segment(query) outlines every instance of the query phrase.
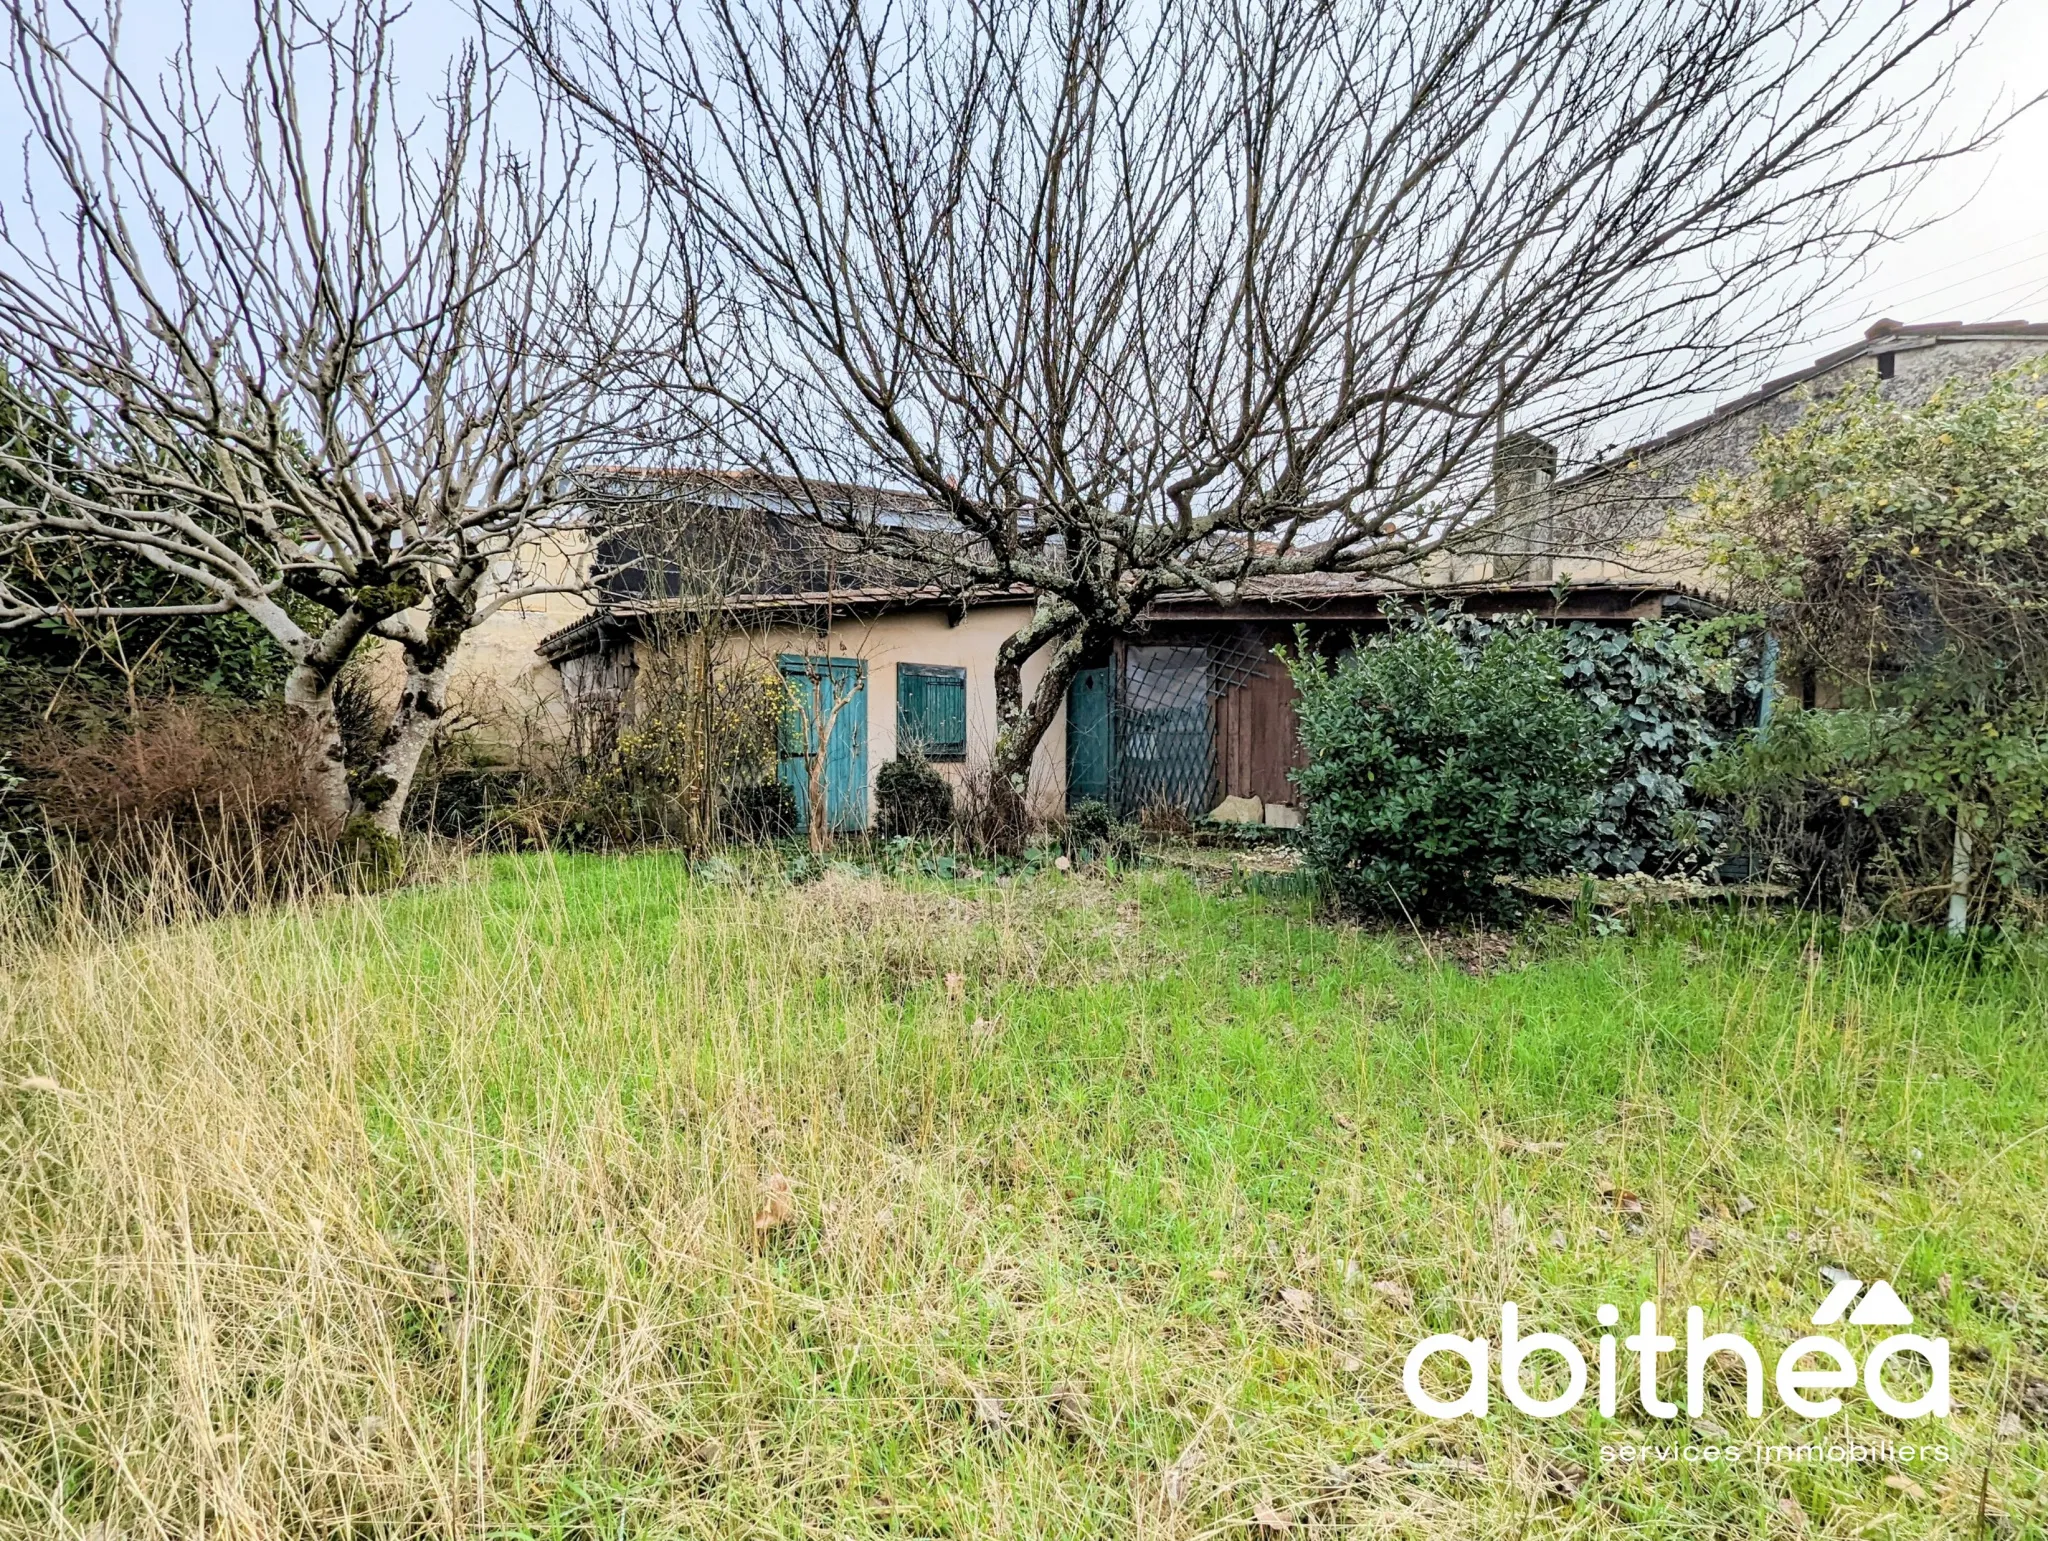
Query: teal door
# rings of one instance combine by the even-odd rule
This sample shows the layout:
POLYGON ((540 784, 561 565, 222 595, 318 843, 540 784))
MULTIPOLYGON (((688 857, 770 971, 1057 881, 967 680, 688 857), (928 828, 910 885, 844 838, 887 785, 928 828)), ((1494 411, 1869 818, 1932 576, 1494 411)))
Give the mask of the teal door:
POLYGON ((781 779, 794 791, 800 829, 809 827, 809 792, 811 763, 824 736, 826 810, 829 827, 836 831, 861 830, 868 824, 866 667, 863 660, 785 654, 778 661, 781 674, 790 688, 791 701, 783 720, 779 746, 781 779))
POLYGON ((1069 807, 1084 801, 1111 802, 1112 733, 1111 688, 1112 671, 1107 666, 1078 671, 1070 687, 1067 720, 1067 799, 1069 807))

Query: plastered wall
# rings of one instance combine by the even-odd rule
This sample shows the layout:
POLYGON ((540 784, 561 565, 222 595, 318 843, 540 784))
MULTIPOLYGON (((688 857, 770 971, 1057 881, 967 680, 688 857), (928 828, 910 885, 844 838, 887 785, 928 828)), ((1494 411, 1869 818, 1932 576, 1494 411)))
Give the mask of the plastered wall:
MULTIPOLYGON (((962 667, 966 672, 968 750, 965 764, 942 764, 939 769, 958 785, 987 766, 996 735, 994 671, 999 645, 1028 618, 1028 606, 1008 605, 973 609, 956 625, 940 610, 902 612, 864 621, 836 621, 829 633, 809 628, 774 626, 747 632, 732 645, 767 662, 786 652, 861 658, 867 663, 868 753, 870 783, 882 764, 896 755, 896 665, 903 664, 962 667)), ((1035 753, 1028 797, 1034 815, 1055 816, 1064 809, 1066 748, 1064 703, 1035 753)), ((1042 653, 1025 664, 1024 685, 1028 696, 1043 676, 1046 661, 1042 653)))
MULTIPOLYGON (((466 729, 471 743, 488 755, 515 758, 529 745, 559 740, 567 724, 560 672, 536 651, 543 638, 587 615, 591 607, 581 588, 587 565, 588 540, 580 528, 569 527, 539 534, 493 568, 491 592, 533 588, 562 590, 524 594, 490 614, 464 637, 455 655, 449 695, 452 718, 466 729)), ((377 688, 389 701, 403 684, 404 658, 394 643, 372 642, 363 655, 377 688)))

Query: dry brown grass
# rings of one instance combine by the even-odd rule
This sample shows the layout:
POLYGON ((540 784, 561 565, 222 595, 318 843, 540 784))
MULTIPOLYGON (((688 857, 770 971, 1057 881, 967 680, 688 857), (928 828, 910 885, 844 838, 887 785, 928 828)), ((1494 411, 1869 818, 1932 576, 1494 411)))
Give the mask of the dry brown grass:
MULTIPOLYGON (((1667 1240, 1620 1227, 1584 1172, 1619 1169, 1674 1236, 1701 1223, 1695 1193, 1742 1181, 1764 1201, 1747 1240, 1723 1222, 1727 1294, 1780 1306, 1802 1298, 1806 1268, 1773 1250, 1804 1179, 1823 1182, 1846 1248, 1871 1231, 1808 1112, 1777 1106, 1781 1144, 1757 1140, 1753 1121, 1775 1081, 1715 1093, 1689 1112, 1631 1057, 1618 1113, 1521 1131, 1534 1155, 1467 1137, 1458 1099, 1483 1071, 1457 1059, 1440 1006, 1540 987, 1540 968, 1482 981, 1394 970, 1388 947, 1153 882, 1117 888, 1068 879, 923 890, 842 874, 798 890, 747 874, 718 888, 684 882, 675 862, 507 861, 440 889, 13 949, 0 1001, 0 1537, 157 1538, 852 1535, 1210 1536, 1246 1532, 1260 1506, 1326 1534, 1381 1536, 1617 1535, 1772 1534, 1791 1495, 1831 1534, 1890 1514, 1893 1535, 1966 1534, 1976 1469, 1960 1464, 1920 1511, 1864 1474, 1606 1489, 1587 1469, 1585 1427, 1431 1428, 1397 1405, 1400 1344, 1508 1289, 1553 1313, 1633 1287, 1667 1240), (1662 1195, 1630 1163, 1666 1173, 1662 1195)), ((2018 1220, 2042 1173, 2039 1151, 1997 1175, 1969 1167, 1974 1102, 1929 1165, 1964 1184, 1978 1267, 2036 1311, 2018 1220)), ((1969 1383, 1968 1430, 1988 1429, 1980 1393, 1994 1369, 2027 1375, 2026 1328, 2015 1326, 1969 1383)), ((2007 1443, 1991 1493, 2016 1514, 2040 1477, 2007 1443)), ((1928 1040, 1921 1063, 1960 1071, 1962 1049, 1928 1040)), ((1741 1008, 1769 1027, 1780 997, 1753 991, 1741 1008)), ((1799 1047, 1822 1077, 1838 1047, 1799 1047)), ((1858 1019, 1874 1038, 1891 1004, 1858 1019)))
MULTIPOLYGON (((935 1089, 937 1066, 900 1063, 891 1036, 805 1020, 815 991, 874 1005, 970 970, 980 987, 1045 978, 1050 950, 1015 900, 892 894, 878 880, 833 877, 805 889, 731 893, 701 912, 648 979, 642 954, 550 956, 548 895, 494 936, 503 914, 474 891, 443 896, 435 980, 390 975, 385 913, 368 899, 17 953, 0 998, 0 1136, 9 1152, 0 1325, 0 1533, 63 1535, 96 1513, 124 1536, 475 1535, 522 1507, 531 1471, 603 1473, 607 1488, 649 1487, 642 1516, 724 1534, 721 1510, 691 1495, 766 1458, 732 1431, 769 1429, 791 1365, 818 1352, 856 1362, 867 1344, 924 1373, 916 1398, 956 1398, 961 1379, 930 1327, 955 1258, 981 1255, 980 1219, 929 1156, 943 1109, 905 1086, 935 1089), (764 1178, 791 1172, 801 1221, 759 1232, 753 1223, 764 1178), (603 1073, 607 1062, 633 1065, 635 1085, 603 1073)), ((844 1480, 830 1465, 794 1474, 798 1487, 844 1480)), ((962 1020, 951 1053, 984 1027, 962 1020)))

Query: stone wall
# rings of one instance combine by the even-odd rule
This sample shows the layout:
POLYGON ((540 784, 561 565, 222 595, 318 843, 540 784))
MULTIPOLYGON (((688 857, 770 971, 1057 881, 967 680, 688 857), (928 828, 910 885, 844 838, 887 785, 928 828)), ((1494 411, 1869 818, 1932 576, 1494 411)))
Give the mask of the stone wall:
POLYGON ((1555 573, 1578 581, 1638 579, 1709 584, 1696 552, 1670 538, 1673 517, 1688 508, 1691 490, 1712 472, 1752 470, 1755 448, 1765 428, 1781 430, 1798 421, 1813 400, 1880 377, 1880 359, 1890 354, 1892 374, 1883 387, 1901 400, 1919 404, 1946 382, 1976 383, 2048 354, 2048 336, 1902 336, 1872 339, 1849 357, 1796 382, 1738 402, 1600 468, 1566 477, 1550 487, 1547 509, 1555 573))

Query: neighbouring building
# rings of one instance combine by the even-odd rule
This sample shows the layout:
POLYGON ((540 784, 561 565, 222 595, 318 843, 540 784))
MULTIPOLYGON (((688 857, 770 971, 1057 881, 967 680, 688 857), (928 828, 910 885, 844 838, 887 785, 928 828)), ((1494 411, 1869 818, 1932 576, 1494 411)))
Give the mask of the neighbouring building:
MULTIPOLYGON (((1509 509, 1490 551, 1447 555, 1407 582, 1329 574, 1250 581, 1228 606, 1195 592, 1166 596, 1152 606, 1146 635, 1119 643, 1080 675, 1034 762, 1029 801, 1041 816, 1093 797, 1130 814, 1166 802, 1200 813, 1228 797, 1255 799, 1271 824, 1295 822, 1289 771, 1300 763, 1290 675, 1274 651, 1302 632, 1325 649, 1386 624, 1382 606, 1391 596, 1423 596, 1485 615, 1525 614, 1614 625, 1712 611, 1714 598, 1693 554, 1666 537, 1692 486, 1709 471, 1745 468, 1761 431, 1794 422, 1812 396, 1870 377, 1915 400, 1949 379, 1976 380, 2048 352, 2048 324, 1904 326, 1883 321, 1861 339, 1700 418, 1561 478, 1555 449, 1528 434, 1508 435, 1495 454, 1496 497, 1509 509)), ((911 737, 949 775, 965 780, 986 764, 995 733, 994 666, 998 646, 1029 614, 1031 594, 928 586, 819 534, 787 487, 763 476, 690 473, 674 480, 673 495, 718 514, 678 550, 638 550, 614 530, 564 558, 562 592, 504 612, 474 640, 469 677, 532 701, 533 720, 556 723, 591 702, 629 698, 637 663, 664 618, 714 602, 729 646, 744 650, 815 700, 844 698, 825 745, 829 817, 842 830, 869 824, 875 772, 911 737)), ((824 487, 824 494, 873 500, 891 517, 920 518, 918 500, 862 487, 824 487)), ((801 745, 785 745, 784 778, 801 783, 801 745)))
POLYGON ((1551 565, 1580 579, 1702 582, 1695 553, 1666 538, 1672 518, 1686 507, 1690 490, 1711 473, 1752 470, 1754 449, 1765 430, 1781 430, 1797 422, 1813 399, 1871 381, 1903 401, 1919 404, 1942 385, 1979 383, 2048 354, 2048 324, 2020 322, 1908 325, 1885 319, 1871 326, 1862 339, 1641 443, 1605 456, 1597 464, 1556 479, 1555 463, 1530 475, 1524 492, 1534 530, 1528 545, 1557 555, 1537 559, 1531 576, 1547 576, 1551 565))

